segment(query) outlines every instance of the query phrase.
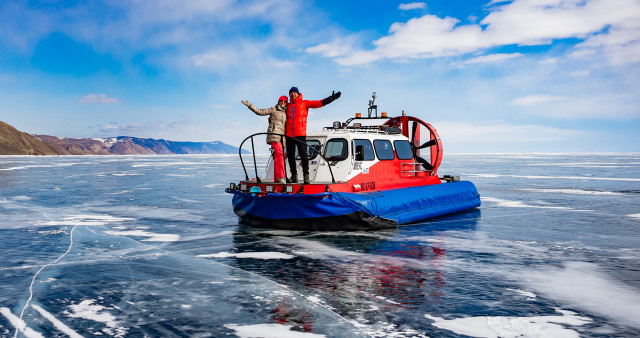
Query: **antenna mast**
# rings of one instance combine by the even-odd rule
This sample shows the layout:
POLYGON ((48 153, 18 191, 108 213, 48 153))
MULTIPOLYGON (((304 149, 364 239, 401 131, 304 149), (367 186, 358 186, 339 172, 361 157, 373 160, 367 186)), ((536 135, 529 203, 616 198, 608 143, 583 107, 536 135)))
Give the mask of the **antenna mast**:
POLYGON ((377 107, 374 103, 376 96, 376 92, 373 92, 372 96, 372 100, 369 100, 368 117, 371 118, 372 116, 372 112, 375 112, 375 118, 379 117, 378 116, 377 107))

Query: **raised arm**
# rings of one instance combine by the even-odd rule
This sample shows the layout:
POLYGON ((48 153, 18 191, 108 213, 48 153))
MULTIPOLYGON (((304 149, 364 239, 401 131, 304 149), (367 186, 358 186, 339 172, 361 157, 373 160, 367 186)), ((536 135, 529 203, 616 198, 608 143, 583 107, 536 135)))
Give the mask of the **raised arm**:
POLYGON ((270 115, 272 112, 273 108, 261 109, 256 108, 256 107, 247 100, 240 101, 245 105, 252 111, 257 115, 266 116, 266 115, 270 115))
POLYGON ((339 91, 337 92, 333 91, 331 95, 328 97, 322 100, 322 106, 325 106, 329 104, 340 97, 341 96, 341 92, 339 91))

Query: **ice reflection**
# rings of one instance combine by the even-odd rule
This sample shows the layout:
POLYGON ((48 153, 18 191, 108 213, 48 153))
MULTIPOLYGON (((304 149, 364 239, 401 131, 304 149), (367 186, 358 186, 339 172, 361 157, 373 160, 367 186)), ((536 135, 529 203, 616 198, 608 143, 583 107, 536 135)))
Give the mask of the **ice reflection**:
MULTIPOLYGON (((447 252, 446 231, 474 231, 480 215, 478 210, 391 230, 372 232, 301 232, 262 230, 239 225, 239 231, 234 234, 234 245, 229 260, 231 264, 248 271, 253 271, 292 288, 311 299, 333 309, 342 316, 356 320, 364 325, 375 324, 379 326, 390 316, 409 316, 400 321, 410 322, 417 310, 437 307, 447 290, 447 279, 446 270, 447 252), (253 253, 278 251, 296 258, 276 260, 244 259, 238 253, 253 253), (410 240, 417 236, 435 238, 430 242, 410 240)), ((275 318, 288 318, 286 307, 272 309, 275 318)), ((369 334, 381 328, 376 326, 369 334)), ((296 318, 304 323, 299 314, 296 318)))

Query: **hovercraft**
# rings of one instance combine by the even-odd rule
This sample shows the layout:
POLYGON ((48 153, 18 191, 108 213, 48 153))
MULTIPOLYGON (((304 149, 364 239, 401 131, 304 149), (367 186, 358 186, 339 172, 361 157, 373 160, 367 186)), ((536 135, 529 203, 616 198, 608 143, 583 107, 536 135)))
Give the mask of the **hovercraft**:
MULTIPOLYGON (((442 160, 443 152, 442 142, 435 128, 415 117, 405 115, 389 118, 385 112, 378 116, 374 92, 373 99, 369 101, 368 116, 363 118, 360 113, 343 123, 338 121, 318 132, 307 132, 307 147, 309 158, 310 184, 287 183, 283 184, 273 180, 274 161, 272 155, 268 162, 264 178, 259 178, 255 155, 253 151, 253 166, 255 177, 250 178, 242 154, 243 144, 250 139, 253 150, 254 137, 271 133, 259 133, 248 136, 240 145, 239 154, 246 178, 238 183, 231 183, 225 191, 233 195, 232 204, 240 223, 255 227, 294 230, 337 230, 352 231, 384 229, 480 207, 480 197, 473 183, 460 180, 459 176, 438 176, 437 170, 442 160)), ((278 135, 287 142, 301 142, 283 135, 278 135)), ((297 171, 301 172, 300 160, 297 156, 297 171)))

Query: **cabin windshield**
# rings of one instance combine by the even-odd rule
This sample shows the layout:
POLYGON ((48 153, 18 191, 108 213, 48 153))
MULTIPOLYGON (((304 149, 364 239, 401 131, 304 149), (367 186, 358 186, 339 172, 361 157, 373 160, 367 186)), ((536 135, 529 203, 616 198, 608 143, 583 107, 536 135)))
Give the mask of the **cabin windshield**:
POLYGON ((338 161, 346 159, 348 155, 348 142, 344 139, 332 139, 327 142, 326 146, 325 157, 330 161, 338 161))
MULTIPOLYGON (((312 160, 316 158, 321 147, 320 142, 321 141, 309 139, 305 142, 307 143, 309 147, 307 147, 307 152, 309 160, 312 160)), ((295 147, 295 151, 296 159, 300 159, 300 158, 297 147, 295 147)), ((290 140, 287 142, 296 142, 290 140)))

